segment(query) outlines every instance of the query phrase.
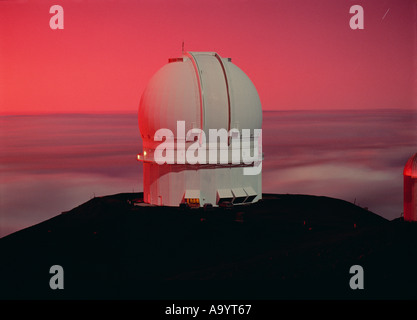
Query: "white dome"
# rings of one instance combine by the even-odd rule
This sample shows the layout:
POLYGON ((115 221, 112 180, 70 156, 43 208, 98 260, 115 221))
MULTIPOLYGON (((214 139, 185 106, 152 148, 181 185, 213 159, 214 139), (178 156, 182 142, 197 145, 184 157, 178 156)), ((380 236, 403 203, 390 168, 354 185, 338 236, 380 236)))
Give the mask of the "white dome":
POLYGON ((186 131, 193 128, 201 128, 208 136, 208 129, 224 129, 229 130, 233 128, 242 129, 260 129, 262 125, 262 112, 260 100, 255 87, 249 78, 243 71, 233 64, 229 58, 222 58, 215 52, 187 52, 180 58, 170 59, 168 64, 161 68, 151 79, 142 96, 138 113, 140 130, 145 148, 154 146, 153 138, 156 131, 162 128, 170 129, 175 136, 177 121, 185 121, 186 131))
POLYGON ((162 67, 151 79, 141 98, 138 116, 140 130, 143 141, 143 154, 138 154, 138 160, 143 162, 143 171, 144 201, 156 205, 178 206, 181 202, 199 207, 208 204, 219 206, 225 200, 237 205, 256 202, 262 198, 262 187, 261 162, 255 159, 261 154, 262 138, 260 131, 262 124, 262 111, 259 96, 251 80, 227 58, 222 58, 215 52, 187 52, 180 58, 170 59, 168 64, 162 67), (209 129, 223 129, 222 134, 236 128, 242 135, 233 135, 227 145, 211 141, 209 129), (200 143, 197 153, 201 158, 197 161, 185 159, 185 155, 195 155, 195 141, 185 138, 185 133, 194 128, 203 130, 207 139, 204 144, 204 134, 199 135, 200 143), (174 158, 168 161, 160 153, 162 148, 174 158), (252 154, 256 156, 252 163, 245 162, 244 157, 252 154), (164 131, 155 140, 155 133, 161 129, 167 129, 172 132, 164 131), (245 135, 243 129, 249 129, 251 136, 245 135), (162 145, 163 136, 169 141, 166 145, 162 145), (170 139, 171 132, 176 140, 170 139), (216 148, 216 152, 209 152, 216 148))

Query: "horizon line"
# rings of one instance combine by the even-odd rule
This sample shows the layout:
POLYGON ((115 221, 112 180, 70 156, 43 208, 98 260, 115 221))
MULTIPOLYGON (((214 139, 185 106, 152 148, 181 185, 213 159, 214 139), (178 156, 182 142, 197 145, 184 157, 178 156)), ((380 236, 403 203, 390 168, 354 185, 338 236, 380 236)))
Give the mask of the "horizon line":
MULTIPOLYGON (((0 110, 0 117, 15 116, 30 116, 65 115, 127 115, 138 114, 138 111, 122 111, 118 112, 114 111, 105 112, 94 112, 90 111, 86 112, 24 112, 19 113, 7 112, 2 113, 0 110)), ((388 108, 382 108, 354 108, 332 109, 290 109, 262 110, 262 112, 335 112, 348 111, 352 112, 369 111, 417 111, 417 109, 410 107, 403 108, 403 107, 396 108, 392 107, 388 108)))

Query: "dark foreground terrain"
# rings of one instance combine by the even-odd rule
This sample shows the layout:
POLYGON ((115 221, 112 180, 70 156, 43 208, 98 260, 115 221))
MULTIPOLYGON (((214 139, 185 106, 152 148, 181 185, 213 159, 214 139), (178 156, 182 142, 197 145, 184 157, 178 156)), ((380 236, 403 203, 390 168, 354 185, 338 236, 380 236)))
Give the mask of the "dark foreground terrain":
POLYGON ((388 221, 373 213, 344 201, 330 198, 300 195, 280 195, 264 194, 264 200, 252 205, 212 210, 141 206, 134 206, 130 201, 142 198, 142 194, 131 193, 95 198, 70 211, 34 226, 0 239, 0 299, 417 299, 417 224, 400 220, 388 221), (48 283, 52 276, 49 272, 51 265, 61 265, 64 271, 64 290, 52 290, 48 283), (352 276, 349 272, 351 265, 361 265, 364 271, 364 289, 352 290, 348 284, 352 276))

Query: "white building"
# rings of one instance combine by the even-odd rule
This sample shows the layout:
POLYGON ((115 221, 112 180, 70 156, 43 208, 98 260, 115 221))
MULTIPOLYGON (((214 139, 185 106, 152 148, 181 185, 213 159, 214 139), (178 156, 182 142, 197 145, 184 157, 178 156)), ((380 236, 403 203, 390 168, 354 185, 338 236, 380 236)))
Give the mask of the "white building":
POLYGON ((155 205, 176 206, 184 202, 194 206, 202 206, 209 203, 216 206, 225 200, 237 204, 256 202, 262 197, 261 174, 246 174, 247 170, 255 164, 250 164, 241 157, 240 161, 231 160, 237 154, 256 154, 260 149, 260 160, 262 156, 261 149, 256 148, 257 143, 262 144, 262 139, 255 134, 255 129, 262 129, 262 110, 260 100, 255 87, 247 75, 227 58, 223 58, 213 52, 185 52, 181 58, 169 59, 169 63, 161 68, 150 80, 142 96, 139 109, 139 126, 143 143, 143 154, 138 155, 138 160, 143 161, 144 189, 144 201, 155 205), (160 129, 169 129, 174 135, 175 164, 158 164, 156 150, 166 138, 157 131, 160 129), (183 160, 186 152, 195 142, 186 140, 185 134, 192 129, 200 129, 202 133, 196 138, 200 146, 205 146, 207 161, 193 164, 183 160), (208 158, 214 144, 209 138, 209 129, 223 129, 229 133, 236 131, 228 137, 226 144, 217 144, 217 160, 215 164, 208 158), (251 136, 242 140, 242 129, 250 129, 251 136), (221 161, 220 157, 227 155, 227 161, 221 161), (204 144, 203 134, 208 143, 204 144))
POLYGON ((404 220, 409 221, 417 221, 417 152, 408 160, 406 164, 403 172, 404 178, 404 220))

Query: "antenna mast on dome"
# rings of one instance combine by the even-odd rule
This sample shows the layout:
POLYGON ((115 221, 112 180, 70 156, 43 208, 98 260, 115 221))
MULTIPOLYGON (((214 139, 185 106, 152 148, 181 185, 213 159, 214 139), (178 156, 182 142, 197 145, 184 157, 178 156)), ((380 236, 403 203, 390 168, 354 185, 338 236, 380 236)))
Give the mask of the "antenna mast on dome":
POLYGON ((182 54, 184 54, 184 39, 182 42, 182 54))

